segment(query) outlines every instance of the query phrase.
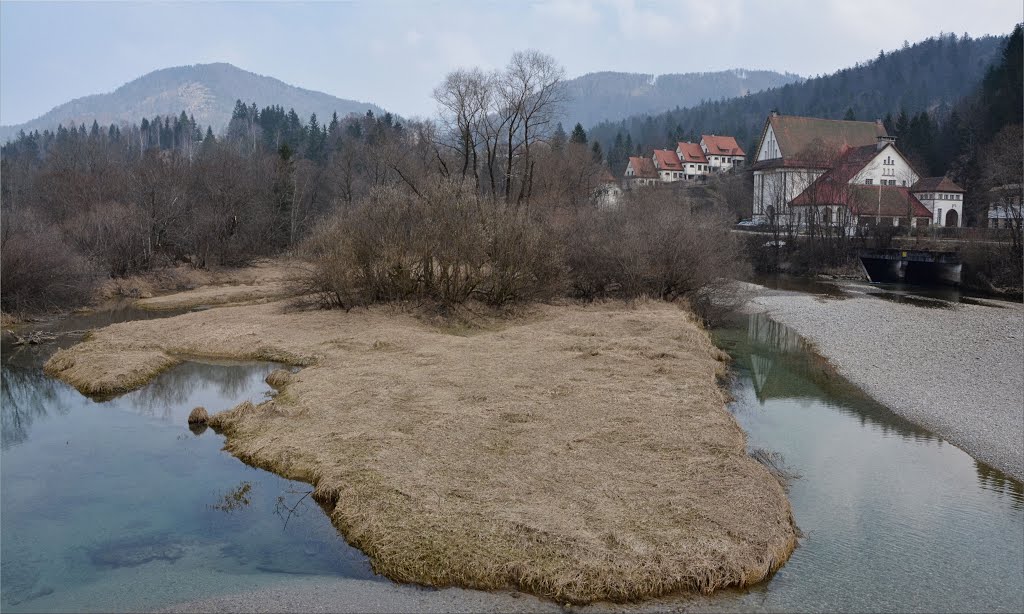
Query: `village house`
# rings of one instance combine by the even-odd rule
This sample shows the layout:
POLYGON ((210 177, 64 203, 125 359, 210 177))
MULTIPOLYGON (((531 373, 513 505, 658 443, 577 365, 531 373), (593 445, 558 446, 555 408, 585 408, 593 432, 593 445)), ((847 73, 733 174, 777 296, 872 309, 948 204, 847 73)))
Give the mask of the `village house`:
POLYGON ((932 214, 931 223, 940 227, 963 227, 963 198, 965 190, 946 177, 930 177, 920 179, 912 186, 911 190, 914 194, 932 214))
POLYGON ((989 204, 987 215, 987 225, 991 228, 1013 228, 1019 230, 1024 222, 1024 191, 1022 191, 1022 184, 1007 184, 990 189, 988 194, 989 204))
POLYGON ((919 226, 927 225, 933 214, 917 197, 908 185, 917 182, 917 174, 888 138, 882 137, 875 144, 848 148, 834 161, 832 167, 824 172, 790 202, 790 222, 800 226, 814 224, 847 227, 880 224, 919 226))
POLYGON ((683 180, 683 167, 675 151, 669 150, 659 149, 653 151, 652 162, 659 175, 661 182, 665 183, 679 181, 683 180))
POLYGON ((700 144, 689 142, 677 142, 676 154, 683 166, 684 178, 689 181, 700 179, 706 179, 709 173, 709 166, 708 161, 700 144))
MULTIPOLYGON (((906 189, 891 192, 912 195, 907 189, 918 181, 919 177, 910 164, 896 148, 881 122, 843 121, 773 114, 766 119, 753 165, 753 218, 758 222, 796 223, 798 216, 806 220, 807 209, 791 210, 791 203, 827 172, 834 169, 834 173, 799 201, 798 207, 813 207, 815 212, 822 205, 831 205, 831 215, 837 215, 843 210, 859 219, 859 223, 869 223, 864 206, 849 196, 865 192, 849 186, 897 187, 906 189), (832 204, 822 200, 835 199, 832 204)), ((875 218, 892 218, 896 224, 898 217, 879 213, 887 191, 879 190, 876 194, 875 218)), ((912 202, 907 207, 910 219, 921 219, 913 214, 912 202)), ((904 211, 901 219, 909 216, 904 211)))
POLYGON ((702 135, 700 142, 700 146, 712 171, 719 172, 725 172, 742 166, 746 157, 745 153, 732 136, 702 135))
POLYGON ((658 172, 650 158, 635 156, 637 157, 630 157, 624 175, 624 179, 625 187, 630 188, 636 186, 654 185, 659 182, 659 177, 658 172))

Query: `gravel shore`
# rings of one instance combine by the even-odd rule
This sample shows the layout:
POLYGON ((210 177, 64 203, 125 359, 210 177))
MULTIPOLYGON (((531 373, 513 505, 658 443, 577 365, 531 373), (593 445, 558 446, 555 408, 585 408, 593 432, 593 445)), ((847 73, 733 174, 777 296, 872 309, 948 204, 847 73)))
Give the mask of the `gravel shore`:
POLYGON ((897 303, 861 294, 846 298, 830 298, 785 292, 766 291, 751 300, 751 308, 763 310, 774 319, 792 328, 810 341, 844 376, 894 412, 940 435, 976 458, 1024 481, 1024 305, 986 300, 989 306, 948 303, 944 309, 897 303))

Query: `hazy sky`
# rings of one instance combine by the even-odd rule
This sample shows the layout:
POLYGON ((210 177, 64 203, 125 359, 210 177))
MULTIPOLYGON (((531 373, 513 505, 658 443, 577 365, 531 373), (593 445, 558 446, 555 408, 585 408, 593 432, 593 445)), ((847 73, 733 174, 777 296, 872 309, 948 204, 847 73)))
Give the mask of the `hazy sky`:
POLYGON ((901 46, 940 33, 1007 34, 1024 16, 1021 0, 842 0, 838 1, 642 0, 430 1, 388 1, 284 3, 255 2, 207 3, 97 3, 0 2, 0 124, 25 122, 72 98, 109 91, 154 69, 187 64, 226 61, 245 69, 340 97, 372 102, 403 115, 433 115, 435 108, 429 94, 447 71, 460 66, 502 67, 514 50, 536 48, 557 57, 570 76, 604 70, 664 74, 745 67, 794 72, 806 76, 831 72, 901 46))

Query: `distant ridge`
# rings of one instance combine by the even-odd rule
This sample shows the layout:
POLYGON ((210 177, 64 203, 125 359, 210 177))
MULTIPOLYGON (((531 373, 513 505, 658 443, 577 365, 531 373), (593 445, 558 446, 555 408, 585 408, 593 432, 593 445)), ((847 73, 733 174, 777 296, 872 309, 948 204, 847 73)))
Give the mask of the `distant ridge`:
POLYGON ((374 104, 339 98, 320 92, 292 86, 274 78, 256 74, 225 63, 211 63, 167 68, 154 71, 123 85, 112 92, 87 96, 69 101, 26 123, 0 127, 0 141, 5 141, 17 135, 18 131, 53 130, 58 124, 71 125, 85 124, 89 126, 94 120, 104 126, 126 122, 132 123, 158 115, 178 115, 183 110, 203 126, 211 125, 216 132, 227 126, 237 99, 260 106, 279 105, 286 109, 293 108, 305 120, 313 112, 322 118, 329 118, 334 111, 341 117, 351 113, 364 114, 368 109, 377 114, 385 112, 374 104))
POLYGON ((637 73, 611 72, 589 73, 566 82, 568 101, 564 120, 571 125, 577 122, 589 127, 603 121, 617 121, 633 115, 662 112, 696 105, 704 101, 736 97, 800 81, 801 77, 795 74, 761 70, 734 69, 726 71, 656 75, 637 73))

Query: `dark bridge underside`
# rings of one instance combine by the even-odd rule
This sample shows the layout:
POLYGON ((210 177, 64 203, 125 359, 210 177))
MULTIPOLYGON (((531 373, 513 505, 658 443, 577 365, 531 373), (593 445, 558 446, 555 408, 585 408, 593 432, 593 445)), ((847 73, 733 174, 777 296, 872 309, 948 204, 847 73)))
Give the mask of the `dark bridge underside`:
POLYGON ((940 251, 891 248, 885 249, 863 249, 858 252, 862 259, 916 262, 951 264, 960 264, 960 255, 954 251, 940 251))
POLYGON ((871 282, 903 282, 922 285, 959 285, 961 264, 905 260, 871 258, 862 256, 861 261, 871 282))

